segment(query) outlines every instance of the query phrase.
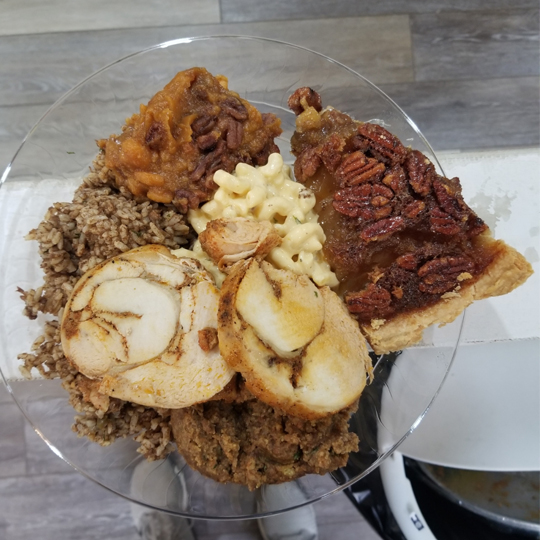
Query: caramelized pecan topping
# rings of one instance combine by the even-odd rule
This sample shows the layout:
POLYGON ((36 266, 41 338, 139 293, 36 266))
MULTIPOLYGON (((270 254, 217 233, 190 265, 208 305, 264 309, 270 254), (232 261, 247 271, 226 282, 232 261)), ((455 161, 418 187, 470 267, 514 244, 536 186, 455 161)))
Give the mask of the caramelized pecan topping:
POLYGON ((470 239, 488 228, 463 201, 459 179, 440 176, 434 166, 420 151, 405 148, 396 137, 377 124, 361 123, 334 109, 325 109, 317 117, 312 110, 305 114, 300 113, 311 105, 307 102, 319 103, 308 88, 292 95, 289 104, 298 115, 297 129, 291 141, 293 153, 297 156, 295 176, 316 192, 318 210, 327 237, 324 250, 340 281, 340 289, 351 312, 363 322, 433 305, 444 294, 455 289, 463 279, 475 279, 489 263, 489 255, 475 250, 470 239))
POLYGON ((373 155, 381 161, 393 165, 398 163, 402 163, 407 155, 407 151, 398 138, 393 135, 384 128, 376 124, 369 123, 365 123, 359 126, 358 131, 359 137, 364 137, 367 145, 373 155))
POLYGON ((399 193, 407 191, 406 184, 407 182, 405 173, 401 166, 396 165, 391 168, 387 170, 385 175, 382 180, 383 184, 391 188, 395 193, 399 193))
POLYGON ((308 179, 314 175, 322 163, 321 158, 315 148, 308 148, 298 156, 294 165, 294 173, 296 180, 303 183, 308 179))
POLYGON ((468 218, 466 226, 467 228, 467 234, 469 238, 471 238, 480 234, 488 229, 488 227, 485 223, 480 217, 475 214, 471 212, 468 218))
POLYGON ((318 112, 322 110, 322 103, 320 95, 312 89, 308 87, 301 87, 294 92, 288 99, 288 107, 297 115, 301 114, 306 107, 313 107, 318 112))
POLYGON ((336 134, 332 134, 321 146, 318 150, 318 154, 326 168, 331 172, 334 172, 342 160, 342 152, 345 145, 344 139, 340 136, 336 134))
POLYGON ((461 230, 460 224, 456 222, 452 216, 438 208, 433 208, 430 212, 429 219, 430 227, 432 232, 448 236, 459 234, 461 230))
POLYGON ((341 187, 351 186, 370 181, 376 181, 380 180, 387 167, 373 158, 367 158, 362 151, 357 151, 344 157, 336 171, 336 176, 341 187))
POLYGON ((459 221, 464 221, 467 217, 467 208, 461 195, 461 188, 456 178, 450 180, 440 177, 433 180, 433 189, 436 198, 442 210, 459 221))
POLYGON ((378 184, 363 184, 352 187, 342 189, 336 192, 334 196, 333 206, 340 213, 350 217, 359 217, 367 221, 380 219, 389 215, 393 209, 390 203, 394 195, 392 191, 385 186, 378 184))
POLYGON ((176 190, 172 203, 180 212, 185 214, 190 209, 197 209, 202 199, 204 199, 205 195, 202 191, 190 190, 176 190))
POLYGON ((232 119, 229 119, 226 130, 226 138, 227 148, 231 150, 235 150, 239 148, 242 142, 243 136, 243 125, 242 123, 232 119))
POLYGON ((399 267, 408 270, 416 270, 418 263, 417 257, 412 253, 409 253, 402 255, 396 259, 396 262, 399 267))
POLYGON ((390 236, 399 231, 403 230, 406 226, 405 220, 400 216, 398 216, 380 220, 367 226, 361 231, 360 236, 365 242, 369 242, 380 241, 390 236))
POLYGON ((269 141, 265 147, 259 152, 253 156, 253 163, 258 166, 262 166, 266 164, 271 153, 279 153, 280 151, 278 146, 273 141, 269 141))
POLYGON ((430 161, 420 152, 416 150, 413 150, 409 152, 405 161, 405 168, 409 177, 409 182, 414 191, 418 194, 422 196, 428 195, 431 189, 432 182, 436 175, 434 167, 430 161))
POLYGON ((351 313, 358 314, 367 315, 371 318, 379 317, 384 315, 391 303, 392 299, 390 292, 376 284, 371 283, 365 290, 359 292, 349 293, 345 298, 346 305, 351 313))
POLYGON ((453 256, 443 257, 429 261, 419 268, 418 275, 422 280, 419 286, 420 291, 432 294, 441 294, 449 291, 458 285, 458 277, 463 274, 469 274, 474 271, 474 263, 468 256, 462 255, 460 256, 453 256))
POLYGON ((425 210, 426 206, 425 202, 419 200, 415 200, 405 206, 403 210, 403 214, 411 220, 415 219, 425 210))

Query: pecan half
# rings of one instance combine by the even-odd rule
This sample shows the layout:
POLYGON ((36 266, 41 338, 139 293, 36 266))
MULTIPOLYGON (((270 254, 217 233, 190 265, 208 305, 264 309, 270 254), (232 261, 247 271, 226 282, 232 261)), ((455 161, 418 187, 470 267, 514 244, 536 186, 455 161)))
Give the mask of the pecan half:
POLYGON ((466 226, 467 226, 467 234, 470 238, 478 235, 485 231, 488 227, 484 221, 480 217, 473 213, 472 212, 469 216, 466 226))
POLYGON ((367 226, 361 231, 360 236, 365 242, 380 241, 404 229, 406 225, 404 218, 399 216, 379 220, 376 222, 367 226))
POLYGON ((194 181, 195 182, 199 181, 204 175, 207 167, 207 164, 203 158, 197 165, 195 169, 191 172, 190 176, 190 180, 194 181))
POLYGON ((204 151, 208 151, 214 148, 218 141, 218 136, 215 131, 210 133, 204 134, 197 137, 196 141, 198 148, 204 151))
POLYGON ((370 204, 372 196, 372 187, 369 183, 342 189, 337 191, 334 195, 333 205, 334 209, 340 213, 349 217, 356 218, 360 217, 365 220, 372 220, 375 216, 370 204))
POLYGON ((437 174, 432 163, 420 152, 416 150, 413 150, 409 152, 405 161, 405 168, 409 177, 409 182, 413 190, 418 194, 425 197, 430 192, 433 180, 437 174))
POLYGON ((437 200, 442 210, 460 221, 466 220, 467 216, 467 208, 463 200, 461 193, 461 189, 457 178, 450 180, 439 177, 433 180, 433 189, 437 200))
POLYGON ((426 204, 420 200, 415 200, 403 207, 403 215, 408 218, 412 220, 418 217, 422 211, 426 208, 426 204))
POLYGON ((345 139, 334 132, 320 147, 318 153, 326 168, 333 173, 340 164, 342 157, 342 152, 345 145, 345 139))
POLYGON ((303 183, 309 178, 314 175, 322 163, 322 161, 315 148, 307 148, 296 159, 294 166, 294 174, 296 180, 303 183))
POLYGON ((308 87, 300 87, 288 98, 288 107, 297 115, 301 114, 307 107, 312 107, 319 112, 322 110, 322 103, 320 95, 315 91, 308 87))
POLYGON ((226 142, 221 139, 217 143, 215 149, 201 159, 195 169, 191 172, 190 177, 191 180, 196 182, 200 180, 204 177, 209 177, 216 171, 221 168, 223 168, 229 172, 233 169, 229 167, 222 167, 222 159, 226 146, 226 142))
POLYGON ((458 283, 458 276, 463 273, 472 273, 474 270, 474 262, 466 256, 449 256, 443 257, 429 261, 419 268, 418 275, 422 280, 419 286, 420 291, 432 294, 441 294, 447 292, 455 287, 458 283))
POLYGON ((376 159, 366 157, 364 153, 360 151, 356 151, 344 157, 341 162, 335 173, 341 187, 351 186, 370 181, 379 181, 387 168, 383 163, 379 163, 376 159))
POLYGON ((248 117, 248 112, 245 106, 237 99, 233 97, 226 97, 220 104, 222 111, 236 120, 241 121, 245 121, 248 117))
POLYGON ((439 208, 435 208, 430 211, 429 220, 431 230, 435 233, 452 236, 458 234, 461 230, 460 224, 456 222, 454 218, 439 208))
POLYGON ((243 126, 240 122, 230 119, 229 120, 226 135, 227 148, 231 150, 237 150, 241 145, 243 137, 243 126))
POLYGON ((399 139, 384 128, 376 124, 368 123, 364 123, 358 127, 358 134, 366 139, 369 147, 373 155, 377 158, 392 165, 403 162, 407 154, 407 151, 399 139))
POLYGON ((209 114, 202 114, 191 123, 191 128, 194 136, 204 135, 211 131, 214 127, 216 123, 216 117, 209 114))
POLYGON ((417 257, 412 253, 408 253, 398 257, 396 260, 397 265, 401 268, 412 271, 417 269, 418 263, 417 257))
POLYGON ((406 186, 406 177, 405 173, 403 169, 400 165, 394 165, 391 169, 387 170, 386 174, 382 179, 382 183, 392 189, 396 194, 404 191, 406 186))
POLYGON ((393 191, 387 187, 379 184, 374 184, 372 190, 373 198, 371 202, 374 206, 383 206, 389 203, 394 196, 393 191), (378 203, 375 202, 377 199, 378 203))
POLYGON ((201 201, 201 192, 198 193, 193 191, 187 190, 176 190, 172 202, 175 207, 183 214, 187 213, 188 209, 196 209, 199 205, 201 201))
POLYGON ((145 143, 150 149, 155 151, 160 150, 166 139, 166 133, 165 128, 161 122, 154 121, 150 126, 146 134, 145 139, 145 143))
POLYGON ((334 195, 333 207, 339 212, 350 217, 360 217, 365 220, 381 219, 391 214, 392 210, 391 200, 393 197, 393 192, 387 187, 378 184, 372 185, 368 183, 338 190, 334 195))
POLYGON ((364 291, 350 293, 345 296, 345 302, 350 312, 356 314, 362 315, 367 320, 383 315, 389 307, 392 300, 391 293, 387 290, 375 284, 371 283, 364 291))
POLYGON ((271 139, 260 152, 253 156, 253 162, 255 165, 262 166, 268 163, 268 159, 270 154, 275 153, 280 153, 280 150, 276 143, 271 139))
POLYGON ((350 139, 348 143, 354 151, 355 150, 360 150, 365 153, 370 150, 369 149, 369 140, 364 137, 360 135, 356 135, 350 139))
POLYGON ((375 184, 372 188, 372 197, 370 201, 371 206, 373 207, 374 219, 379 220, 388 216, 392 213, 393 207, 391 203, 394 195, 393 191, 387 187, 380 184, 375 184))
POLYGON ((392 212, 392 207, 391 205, 388 205, 377 208, 376 207, 373 211, 374 219, 376 220, 380 220, 389 216, 392 212))
POLYGON ((261 116, 262 120, 265 125, 269 125, 275 122, 276 120, 276 116, 272 113, 262 113, 261 116))

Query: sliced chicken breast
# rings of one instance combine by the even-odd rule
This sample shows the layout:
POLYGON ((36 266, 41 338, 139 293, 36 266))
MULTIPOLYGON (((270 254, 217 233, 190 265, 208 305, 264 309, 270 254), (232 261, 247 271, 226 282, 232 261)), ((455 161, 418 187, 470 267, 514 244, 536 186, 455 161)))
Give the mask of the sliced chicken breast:
POLYGON ((83 276, 76 285, 64 311, 61 330, 62 344, 66 356, 87 378, 100 380, 99 393, 148 406, 179 408, 205 401, 223 389, 235 373, 221 357, 217 343, 217 313, 219 293, 207 271, 194 259, 176 257, 164 246, 151 245, 136 249, 102 263, 83 276))

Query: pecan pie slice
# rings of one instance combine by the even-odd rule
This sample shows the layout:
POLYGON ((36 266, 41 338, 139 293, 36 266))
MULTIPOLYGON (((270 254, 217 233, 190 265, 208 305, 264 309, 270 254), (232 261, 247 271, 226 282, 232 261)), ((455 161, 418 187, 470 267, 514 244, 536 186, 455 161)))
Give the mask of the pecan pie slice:
POLYGON ((292 150, 297 159, 294 168, 296 179, 314 191, 317 199, 316 210, 327 238, 323 251, 340 282, 338 290, 376 353, 395 351, 420 341, 424 329, 434 323, 444 324, 453 321, 472 301, 509 292, 524 282, 532 274, 532 268, 523 256, 502 241, 493 239, 487 226, 463 200, 459 178, 446 178, 438 174, 434 166, 421 152, 405 147, 398 138, 377 124, 359 122, 331 107, 323 110, 320 95, 308 88, 300 88, 289 98, 289 106, 297 115, 295 132, 291 140, 292 150))
POLYGON ((119 187, 125 186, 133 195, 164 203, 172 203, 182 212, 187 212, 188 208, 197 208, 200 203, 210 199, 217 186, 213 181, 213 173, 219 169, 232 172, 238 163, 265 165, 271 152, 280 152, 273 139, 281 134, 280 119, 272 113, 262 113, 236 93, 229 90, 226 77, 219 75, 214 77, 205 68, 192 68, 179 73, 145 105, 141 105, 140 112, 127 119, 122 133, 97 142, 105 152, 105 165, 114 175, 119 187))

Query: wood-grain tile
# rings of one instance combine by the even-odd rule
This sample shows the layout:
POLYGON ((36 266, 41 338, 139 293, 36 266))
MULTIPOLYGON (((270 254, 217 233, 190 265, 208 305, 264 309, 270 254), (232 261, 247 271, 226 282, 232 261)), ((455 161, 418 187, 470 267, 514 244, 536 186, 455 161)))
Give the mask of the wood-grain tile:
POLYGON ((322 500, 314 504, 319 532, 319 540, 348 540, 352 539, 373 540, 379 540, 380 536, 375 532, 371 526, 343 493, 338 493, 322 500))
POLYGON ((2 173, 13 157, 25 136, 48 108, 50 104, 39 104, 35 105, 23 105, 11 107, 0 107, 0 173, 2 173))
POLYGON ((413 80, 411 44, 408 19, 404 16, 383 17, 274 22, 240 24, 187 26, 88 32, 61 33, 29 36, 16 36, 0 37, 0 56, 3 60, 0 66, 0 106, 24 104, 51 103, 77 83, 98 69, 123 56, 164 41, 195 35, 211 35, 216 33, 254 35, 283 40, 314 49, 339 61, 358 71, 375 83, 390 82, 404 82, 413 80), (371 46, 376 39, 378 45, 375 49, 371 46))
POLYGON ((46 475, 0 479, 0 530, 4 529, 3 540, 29 540, 36 537, 42 540, 101 540, 105 538, 114 538, 118 540, 136 540, 140 538, 137 533, 132 519, 128 502, 112 493, 105 490, 77 473, 46 475))
POLYGON ((207 35, 218 33, 258 35, 297 43, 324 53, 351 67, 376 83, 392 83, 413 81, 411 43, 407 17, 402 16, 386 17, 255 23, 172 27, 88 32, 59 33, 25 36, 0 37, 0 57, 4 58, 0 66, 0 170, 4 169, 28 131, 54 101, 83 79, 105 65, 125 55, 164 41, 196 34, 207 35), (380 34, 384 34, 376 50, 371 49, 371 44, 380 34), (384 33, 383 28, 390 28, 392 32, 384 33))
POLYGON ((319 528, 318 532, 319 536, 319 540, 381 540, 381 538, 372 528, 366 520, 362 522, 329 523, 327 522, 319 524, 319 528))
POLYGON ((260 540, 260 534, 256 520, 230 521, 214 521, 198 520, 194 522, 193 529, 196 535, 197 540, 260 540))
MULTIPOLYGON (((319 537, 319 540, 349 540, 358 538, 364 540, 380 540, 379 536, 343 493, 338 493, 312 505, 315 511, 319 537)), ((233 522, 217 521, 195 521, 194 530, 197 535, 197 540, 259 540, 261 537, 255 520, 233 522)), ((292 520, 294 520, 294 514, 289 514, 292 520)))
POLYGON ((220 22, 219 0, 198 0, 194 2, 187 0, 154 0, 150 2, 143 0, 116 0, 112 2, 105 0, 88 0, 74 4, 61 0, 2 0, 2 17, 0 17, 0 35, 8 35, 86 30, 109 29, 187 24, 216 23, 220 22))
POLYGON ((25 419, 15 402, 11 401, 12 402, 0 403, 0 477, 10 477, 26 474, 25 444, 24 429, 25 419))
POLYGON ((405 111, 419 127, 436 150, 493 148, 527 146, 537 146, 540 142, 540 106, 538 98, 540 89, 540 82, 536 76, 535 77, 426 82, 398 85, 383 85, 382 87, 405 111))
POLYGON ((450 2, 446 0, 410 0, 406 2, 399 0, 380 0, 376 2, 370 2, 363 0, 312 0, 308 2, 304 0, 276 0, 264 2, 254 2, 250 0, 220 0, 222 22, 240 22, 270 20, 308 19, 312 18, 360 16, 386 14, 440 12, 453 11, 494 10, 508 8, 516 9, 525 8, 538 8, 538 2, 534 0, 457 0, 450 2))
POLYGON ((415 77, 417 81, 531 76, 540 74, 539 19, 538 4, 535 9, 525 10, 505 10, 493 12, 452 12, 415 15, 411 16, 411 26, 415 66, 415 77))

